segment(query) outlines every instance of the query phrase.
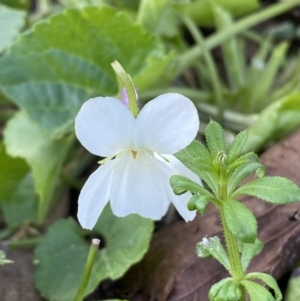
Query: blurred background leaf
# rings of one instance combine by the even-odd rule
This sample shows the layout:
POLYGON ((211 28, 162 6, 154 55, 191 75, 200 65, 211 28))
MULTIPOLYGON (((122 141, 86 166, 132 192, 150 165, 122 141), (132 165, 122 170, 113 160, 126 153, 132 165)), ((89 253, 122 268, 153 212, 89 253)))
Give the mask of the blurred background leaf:
POLYGON ((99 8, 89 7, 82 10, 68 10, 52 17, 46 22, 37 24, 33 30, 23 35, 19 41, 12 47, 10 52, 3 55, 0 61, 0 84, 3 90, 15 103, 21 107, 39 124, 51 133, 52 137, 60 137, 65 133, 73 130, 74 119, 81 105, 89 98, 101 95, 114 95, 117 91, 117 87, 114 74, 110 65, 114 60, 118 60, 132 77, 137 87, 141 90, 166 81, 170 75, 164 79, 164 75, 170 74, 168 67, 172 59, 172 55, 165 55, 163 45, 153 36, 144 31, 142 27, 136 24, 124 13, 119 13, 108 7, 99 8))
POLYGON ((0 52, 1 52, 10 46, 12 43, 17 37, 21 29, 24 27, 25 23, 26 13, 25 11, 13 9, 6 6, 0 4, 0 52))
MULTIPOLYGON (((74 300, 83 272, 89 249, 89 244, 83 237, 82 230, 74 220, 70 219, 57 221, 48 231, 35 251, 35 259, 38 263, 34 278, 35 284, 43 296, 50 300, 69 301, 74 300), (56 267, 64 267, 59 269, 56 267)), ((138 261, 142 258, 148 247, 153 229, 153 222, 149 219, 145 219, 137 215, 131 215, 123 218, 119 218, 113 215, 109 206, 107 205, 93 231, 95 231, 97 236, 101 235, 104 240, 101 241, 99 253, 93 268, 86 294, 94 290, 100 281, 108 278, 115 279, 121 277, 130 266, 138 261)))

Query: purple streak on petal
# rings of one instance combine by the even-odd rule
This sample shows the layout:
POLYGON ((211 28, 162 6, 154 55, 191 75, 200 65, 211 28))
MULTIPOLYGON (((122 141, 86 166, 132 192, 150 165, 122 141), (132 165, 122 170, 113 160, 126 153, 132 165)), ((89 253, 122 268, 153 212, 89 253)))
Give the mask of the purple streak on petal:
POLYGON ((123 88, 122 92, 121 93, 121 101, 125 106, 129 108, 129 101, 128 94, 126 88, 123 88))
MULTIPOLYGON (((128 94, 126 88, 123 88, 123 89, 121 93, 121 101, 125 106, 129 108, 129 99, 128 94)), ((137 100, 137 105, 140 110, 141 108, 140 99, 138 97, 138 91, 135 87, 134 90, 135 88, 135 93, 137 100)))

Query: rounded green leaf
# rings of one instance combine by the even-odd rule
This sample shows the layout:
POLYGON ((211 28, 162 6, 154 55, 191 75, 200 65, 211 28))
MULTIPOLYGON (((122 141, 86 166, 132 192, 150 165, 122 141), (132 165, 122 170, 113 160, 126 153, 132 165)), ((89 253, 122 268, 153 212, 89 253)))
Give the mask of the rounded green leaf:
MULTIPOLYGON (((34 276, 34 281, 41 294, 49 300, 69 301, 73 301, 82 277, 85 264, 88 255, 90 243, 84 239, 82 230, 73 219, 58 220, 48 231, 35 251, 35 259, 37 264, 34 276)), ((104 242, 100 243, 100 249, 93 268, 86 294, 94 290, 101 281, 108 278, 115 279, 121 277, 129 267, 141 259, 148 248, 153 228, 153 222, 148 219, 144 219, 137 215, 131 215, 124 218, 118 218, 113 215, 109 207, 106 207, 101 216, 94 230, 104 238, 104 242)))
POLYGON ((295 202, 300 201, 300 189, 295 183, 288 179, 281 177, 262 177, 264 178, 259 178, 248 183, 242 186, 235 191, 232 195, 233 198, 239 195, 244 194, 250 195, 271 203, 276 204, 286 204, 295 202))
POLYGON ((0 143, 0 205, 3 212, 5 223, 11 227, 19 225, 26 222, 37 222, 37 199, 34 188, 34 182, 30 168, 23 159, 10 157, 6 152, 4 145, 0 143))
POLYGON ((155 84, 164 79, 166 70, 169 65, 172 55, 165 56, 163 47, 156 37, 151 35, 133 21, 127 14, 118 12, 108 7, 86 7, 80 10, 70 9, 51 17, 46 21, 38 23, 32 30, 22 36, 0 60, 0 83, 3 90, 14 102, 25 110, 38 123, 56 137, 60 136, 73 129, 74 118, 83 102, 92 97, 117 94, 117 84, 111 63, 117 59, 131 76, 138 89, 142 90, 155 84))
POLYGON ((254 243, 256 238, 257 232, 257 223, 255 218, 251 211, 247 207, 241 203, 233 199, 228 200, 223 202, 223 205, 224 215, 227 225, 231 231, 241 242, 248 243, 254 243))
POLYGON ((0 53, 4 50, 9 47, 25 24, 25 20, 26 14, 24 11, 20 10, 13 9, 6 6, 0 4, 0 53))
POLYGON ((47 133, 34 122, 29 117, 26 113, 21 111, 14 116, 8 123, 6 128, 4 131, 4 140, 7 152, 10 156, 23 158, 31 168, 35 184, 35 190, 39 197, 39 220, 42 221, 46 214, 49 207, 49 203, 58 177, 72 141, 73 141, 73 137, 63 137, 56 140, 52 140, 47 133))

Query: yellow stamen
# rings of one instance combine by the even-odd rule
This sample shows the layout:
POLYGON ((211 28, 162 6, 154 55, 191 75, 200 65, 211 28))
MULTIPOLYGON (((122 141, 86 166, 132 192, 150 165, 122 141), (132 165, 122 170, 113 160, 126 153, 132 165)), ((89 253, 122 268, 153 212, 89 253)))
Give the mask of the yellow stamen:
POLYGON ((132 155, 135 160, 137 153, 137 151, 131 150, 132 155))

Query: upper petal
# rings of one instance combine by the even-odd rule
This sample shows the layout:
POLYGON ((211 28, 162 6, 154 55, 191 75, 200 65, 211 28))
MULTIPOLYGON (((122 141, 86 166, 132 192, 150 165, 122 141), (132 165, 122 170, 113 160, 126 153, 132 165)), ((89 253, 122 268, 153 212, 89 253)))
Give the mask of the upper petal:
POLYGON ((111 179, 113 174, 114 165, 119 161, 115 159, 108 162, 101 166, 90 176, 80 192, 78 204, 79 204, 78 211, 78 219, 82 227, 88 229, 92 229, 96 223, 103 209, 109 200, 110 194, 111 179))
POLYGON ((125 216, 134 213, 136 213, 146 218, 150 218, 154 220, 159 220, 166 212, 169 205, 169 201, 167 197, 163 182, 168 180, 167 178, 163 178, 160 170, 155 163, 157 159, 143 151, 139 151, 135 159, 134 159, 130 152, 115 166, 111 189, 111 206, 115 215, 120 216, 125 216))
POLYGON ((126 149, 130 149, 133 143, 133 136, 135 124, 135 119, 129 109, 117 99, 112 97, 96 97, 89 100, 83 104, 75 120, 75 129, 77 137, 84 147, 93 154, 105 157, 114 155, 126 149))
POLYGON ((192 101, 182 95, 175 93, 168 93, 159 96, 146 104, 139 114, 136 121, 135 142, 135 146, 136 150, 143 149, 148 149, 159 153, 172 154, 180 150, 190 144, 197 134, 199 127, 199 119, 197 110, 192 101))

